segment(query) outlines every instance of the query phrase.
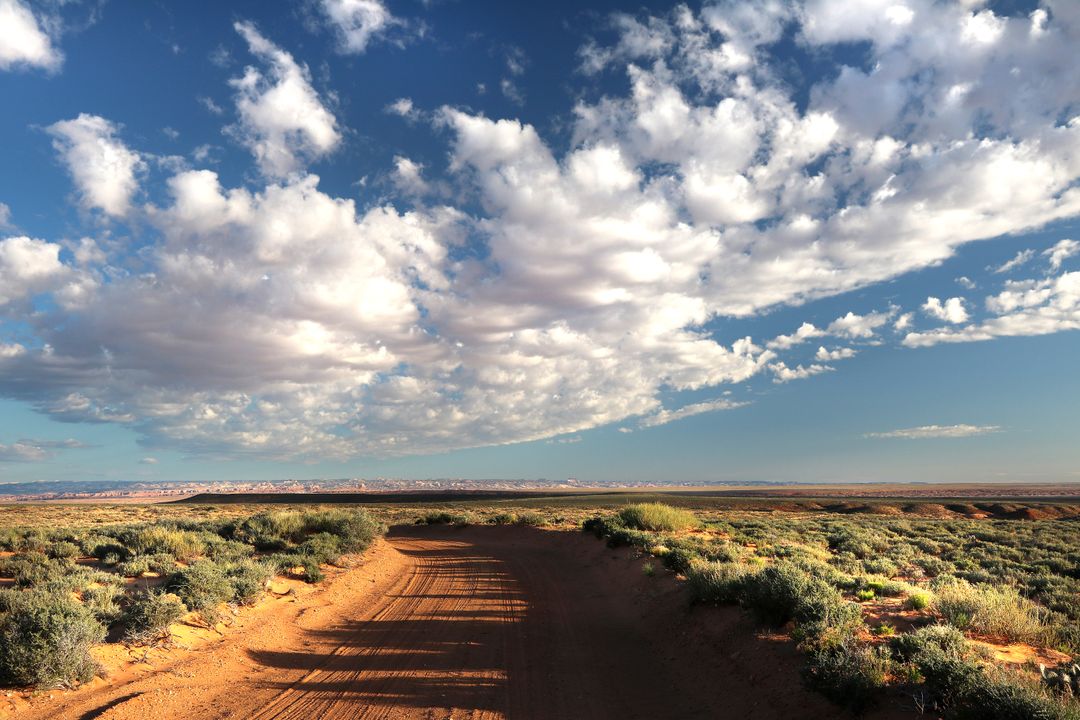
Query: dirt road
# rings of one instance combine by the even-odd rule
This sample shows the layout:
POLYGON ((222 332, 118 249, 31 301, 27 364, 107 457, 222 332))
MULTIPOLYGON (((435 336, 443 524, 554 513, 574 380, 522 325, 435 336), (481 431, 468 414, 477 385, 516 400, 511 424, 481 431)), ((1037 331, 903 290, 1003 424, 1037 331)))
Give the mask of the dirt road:
POLYGON ((590 536, 515 528, 472 528, 420 527, 393 530, 361 567, 340 575, 308 600, 276 607, 250 620, 222 642, 190 654, 157 671, 39 700, 19 716, 75 719, 244 718, 287 720, 306 718, 500 718, 556 719, 838 717, 836 708, 798 687, 796 659, 787 645, 757 639, 736 612, 693 618, 672 579, 645 577, 639 558, 609 550, 590 536))

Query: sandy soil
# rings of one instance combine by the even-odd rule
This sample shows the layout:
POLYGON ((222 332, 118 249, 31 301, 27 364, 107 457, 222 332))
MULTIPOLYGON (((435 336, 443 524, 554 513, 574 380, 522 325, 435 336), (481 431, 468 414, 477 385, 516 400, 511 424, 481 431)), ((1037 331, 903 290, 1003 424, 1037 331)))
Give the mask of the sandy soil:
MULTIPOLYGON (((641 560, 628 550, 611 550, 585 534, 496 527, 398 527, 368 553, 362 566, 333 576, 325 585, 283 601, 270 601, 240 617, 222 639, 179 654, 148 669, 129 665, 79 691, 43 693, 6 711, 26 720, 200 718, 386 718, 563 718, 834 718, 846 715, 821 697, 801 689, 797 676, 801 661, 788 641, 759 634, 736 608, 687 608, 683 589, 669 576, 646 577, 641 560)), ((911 717, 888 699, 870 718, 911 717)))

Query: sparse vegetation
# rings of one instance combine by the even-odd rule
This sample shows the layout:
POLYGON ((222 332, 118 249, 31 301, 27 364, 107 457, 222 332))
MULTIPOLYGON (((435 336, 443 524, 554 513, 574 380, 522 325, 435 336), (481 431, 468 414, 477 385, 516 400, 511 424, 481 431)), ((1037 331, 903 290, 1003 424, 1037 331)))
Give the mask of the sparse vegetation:
POLYGON ((47 530, 39 528, 4 528, 0 544, 16 554, 0 560, 0 577, 10 578, 13 588, 0 590, 0 682, 41 687, 67 686, 86 681, 98 670, 88 651, 104 639, 108 627, 118 626, 128 642, 149 643, 168 636, 168 627, 193 609, 209 624, 219 619, 224 604, 248 605, 259 599, 274 573, 300 567, 305 580, 318 583, 324 576, 321 563, 338 563, 346 555, 364 550, 383 528, 367 511, 336 508, 324 510, 263 512, 234 520, 191 520, 47 530), (124 592, 124 577, 145 577, 151 574, 164 578, 164 592, 150 591, 124 592))
POLYGON ((698 524, 687 520, 673 525, 641 521, 638 512, 625 509, 587 519, 582 526, 613 546, 630 545, 663 559, 665 566, 685 575, 693 601, 711 604, 740 604, 767 625, 790 627, 792 637, 806 653, 805 683, 833 700, 859 710, 874 702, 884 686, 909 684, 946 718, 1043 718, 1076 720, 1080 711, 1072 697, 1070 664, 1043 671, 1042 676, 1001 668, 969 642, 964 633, 992 640, 1076 650, 1080 637, 1080 535, 1074 523, 956 519, 943 512, 941 519, 909 518, 890 513, 868 513, 858 517, 733 514, 703 515, 707 533, 686 534, 698 524), (944 622, 903 632, 889 620, 878 620, 868 633, 862 614, 878 607, 910 608, 932 623, 935 617, 944 622))

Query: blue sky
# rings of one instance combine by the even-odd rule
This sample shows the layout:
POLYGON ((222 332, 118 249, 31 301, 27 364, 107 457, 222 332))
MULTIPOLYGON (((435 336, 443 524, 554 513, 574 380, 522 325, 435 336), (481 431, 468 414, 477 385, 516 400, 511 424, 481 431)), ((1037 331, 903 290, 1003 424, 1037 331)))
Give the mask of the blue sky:
POLYGON ((168 4, 0 0, 0 392, 0 481, 105 479, 230 480, 364 476, 582 479, 604 481, 1044 481, 1080 479, 1077 359, 1080 344, 1080 82, 1073 51, 1080 39, 1080 12, 1072 2, 799 1, 752 4, 520 4, 346 0, 168 4))

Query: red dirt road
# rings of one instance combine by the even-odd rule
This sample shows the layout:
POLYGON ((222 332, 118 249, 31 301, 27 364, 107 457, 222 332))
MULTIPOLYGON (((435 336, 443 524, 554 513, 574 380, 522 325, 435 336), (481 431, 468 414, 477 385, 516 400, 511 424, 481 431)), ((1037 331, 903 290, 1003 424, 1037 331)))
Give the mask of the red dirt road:
POLYGON ((244 718, 287 720, 314 718, 521 718, 533 720, 587 718, 833 718, 845 713, 798 686, 798 660, 788 644, 759 639, 736 609, 687 612, 681 589, 669 578, 646 578, 630 552, 609 550, 590 536, 516 528, 397 528, 370 553, 361 567, 334 577, 325 588, 296 603, 279 605, 251 619, 220 643, 189 654, 156 671, 34 701, 19 717, 69 719, 244 718))

